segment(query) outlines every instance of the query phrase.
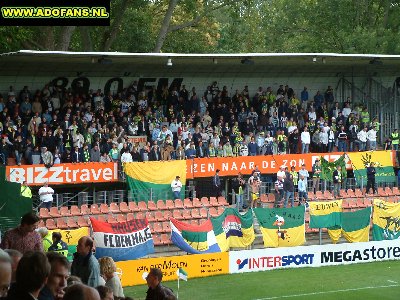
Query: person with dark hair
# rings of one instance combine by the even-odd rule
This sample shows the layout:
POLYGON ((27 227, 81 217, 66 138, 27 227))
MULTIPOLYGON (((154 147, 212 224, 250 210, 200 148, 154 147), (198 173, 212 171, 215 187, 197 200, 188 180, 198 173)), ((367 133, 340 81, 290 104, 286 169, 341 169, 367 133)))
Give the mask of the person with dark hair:
POLYGON ((5 249, 12 249, 17 250, 22 253, 30 251, 43 251, 43 246, 41 238, 39 234, 34 230, 38 227, 39 217, 35 213, 30 212, 22 216, 20 224, 17 228, 12 229, 6 232, 2 240, 0 248, 5 249))
POLYGON ((218 169, 217 169, 212 181, 213 185, 213 193, 216 197, 220 197, 222 195, 221 190, 221 181, 219 175, 220 170, 218 169))
POLYGON ((10 285, 12 281, 12 266, 11 259, 8 253, 0 249, 0 299, 6 299, 5 297, 7 296, 10 285))
POLYGON ((71 267, 71 275, 77 276, 81 279, 83 283, 93 287, 99 286, 100 272, 99 264, 97 260, 94 256, 92 251, 93 249, 93 240, 88 236, 84 236, 79 239, 77 247, 77 251, 74 255, 73 261, 71 267))
POLYGON ((44 286, 47 281, 48 277, 50 273, 50 265, 46 256, 43 252, 36 251, 36 252, 30 251, 32 252, 26 252, 21 259, 18 265, 16 273, 16 284, 12 286, 8 294, 7 300, 34 300, 38 299, 40 291, 44 286))
POLYGON ((101 300, 98 291, 94 288, 78 283, 79 284, 74 284, 67 288, 64 295, 63 300, 101 300))
POLYGON ((12 249, 6 249, 5 251, 9 256, 11 260, 12 275, 11 279, 11 283, 14 283, 16 280, 16 272, 18 264, 22 256, 23 256, 22 253, 16 250, 12 249))
POLYGON ((39 295, 38 300, 61 300, 64 295, 64 289, 67 285, 67 280, 69 273, 69 263, 66 257, 59 253, 55 252, 50 252, 46 255, 51 267, 50 274, 47 281, 46 285, 42 288, 39 295))
POLYGON ((101 286, 96 287, 96 290, 98 291, 101 300, 114 300, 113 291, 108 287, 100 285, 101 286))
POLYGON ((158 268, 151 268, 149 273, 146 278, 146 280, 148 287, 149 287, 147 291, 146 300, 175 300, 176 298, 171 289, 162 285, 161 283, 163 275, 161 270, 158 268))
POLYGON ((63 241, 62 240, 62 236, 60 232, 53 232, 52 235, 52 239, 53 243, 52 244, 48 249, 49 253, 51 251, 57 252, 61 254, 65 257, 69 256, 68 255, 68 245, 63 241))

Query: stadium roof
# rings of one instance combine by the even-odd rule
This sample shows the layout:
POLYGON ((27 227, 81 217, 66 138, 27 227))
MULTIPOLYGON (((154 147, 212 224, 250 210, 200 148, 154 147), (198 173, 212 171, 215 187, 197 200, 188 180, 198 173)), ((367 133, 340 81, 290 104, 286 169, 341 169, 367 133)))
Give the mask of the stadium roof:
POLYGON ((149 76, 178 76, 187 75, 203 77, 226 76, 244 76, 255 77, 272 75, 277 77, 282 76, 299 76, 303 74, 311 76, 329 76, 341 74, 359 76, 373 75, 378 76, 399 76, 400 64, 400 55, 354 54, 319 53, 254 53, 232 54, 186 54, 164 53, 134 53, 112 52, 73 52, 21 50, 16 52, 4 53, 0 55, 0 68, 10 75, 60 76, 75 77, 79 74, 83 76, 134 76, 138 77, 149 76), (167 59, 171 59, 172 66, 167 66, 167 59), (209 76, 212 72, 214 76, 209 76))

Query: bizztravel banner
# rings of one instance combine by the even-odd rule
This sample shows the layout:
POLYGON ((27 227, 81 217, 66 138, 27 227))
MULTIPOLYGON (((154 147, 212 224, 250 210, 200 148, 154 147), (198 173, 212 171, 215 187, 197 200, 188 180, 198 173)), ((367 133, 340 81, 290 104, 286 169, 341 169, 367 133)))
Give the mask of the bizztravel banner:
POLYGON ((309 246, 302 246, 290 248, 285 248, 261 249, 241 251, 233 251, 229 252, 229 270, 230 274, 263 271, 285 268, 320 267, 334 265, 345 265, 349 264, 371 262, 389 260, 400 260, 400 245, 398 241, 394 240, 354 243, 350 243, 334 245, 330 244, 309 246))
POLYGON ((47 181, 49 185, 66 184, 77 184, 99 182, 107 182, 118 181, 118 164, 113 162, 105 163, 87 162, 89 163, 69 163, 57 164, 47 169, 44 165, 32 165, 10 166, 6 166, 6 175, 8 181, 21 183, 25 180, 28 185, 43 185, 43 183, 47 181))

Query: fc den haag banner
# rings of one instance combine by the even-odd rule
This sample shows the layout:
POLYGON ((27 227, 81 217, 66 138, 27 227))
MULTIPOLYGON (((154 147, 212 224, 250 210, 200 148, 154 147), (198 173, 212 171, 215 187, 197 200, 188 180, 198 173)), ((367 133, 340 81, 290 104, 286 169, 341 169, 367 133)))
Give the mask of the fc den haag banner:
POLYGON ((393 240, 400 239, 400 203, 393 203, 385 201, 378 199, 374 199, 373 206, 373 239, 378 241, 385 240, 393 240))
POLYGON ((342 200, 335 200, 337 201, 332 201, 318 202, 310 201, 309 203, 310 221, 310 225, 309 223, 310 228, 327 228, 335 226, 341 226, 342 200))
POLYGON ((177 160, 173 161, 158 161, 140 162, 124 163, 124 170, 126 175, 130 190, 134 191, 133 198, 137 201, 148 201, 151 197, 164 200, 172 198, 171 182, 178 176, 180 176, 180 180, 183 186, 181 190, 185 191, 186 175, 186 162, 183 160, 177 160))
POLYGON ((393 164, 392 151, 370 151, 366 152, 351 152, 347 153, 350 159, 353 166, 353 171, 355 176, 359 182, 363 180, 365 186, 367 181, 367 167, 372 163, 376 164, 375 165, 376 172, 375 176, 376 183, 383 182, 395 182, 396 178, 393 168, 393 164))
POLYGON ((111 224, 99 221, 93 218, 90 218, 92 226, 95 245, 96 245, 96 250, 95 255, 97 259, 104 256, 110 256, 116 261, 123 261, 135 259, 142 257, 154 252, 154 245, 149 225, 147 219, 135 219, 125 222, 111 224))
POLYGON ((285 208, 255 208, 254 212, 259 222, 265 247, 286 247, 303 245, 305 242, 305 206, 297 206, 299 207, 285 208))

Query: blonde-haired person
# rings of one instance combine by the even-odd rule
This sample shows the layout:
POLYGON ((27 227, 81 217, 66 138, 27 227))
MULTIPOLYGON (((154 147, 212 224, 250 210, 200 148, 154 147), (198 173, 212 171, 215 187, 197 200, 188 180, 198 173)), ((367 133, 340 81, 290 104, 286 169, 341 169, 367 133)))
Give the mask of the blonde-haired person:
POLYGON ((106 280, 105 286, 110 288, 113 292, 114 297, 116 297, 120 298, 125 297, 123 291, 120 279, 119 278, 115 273, 116 273, 116 266, 114 260, 110 257, 106 256, 99 259, 100 268, 100 272, 101 276, 106 280))

